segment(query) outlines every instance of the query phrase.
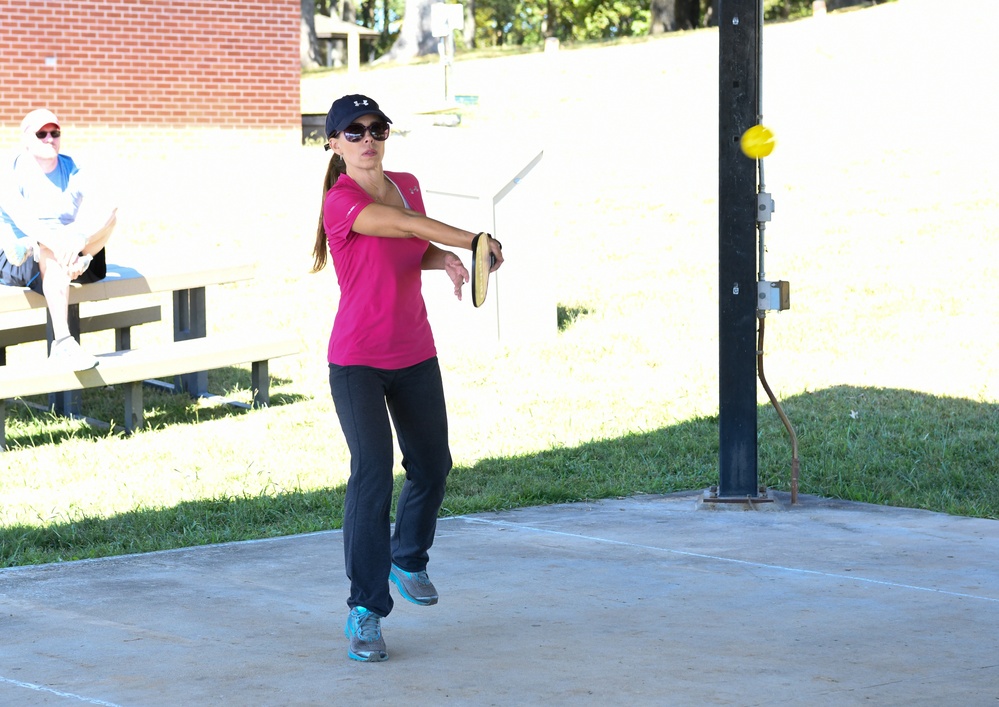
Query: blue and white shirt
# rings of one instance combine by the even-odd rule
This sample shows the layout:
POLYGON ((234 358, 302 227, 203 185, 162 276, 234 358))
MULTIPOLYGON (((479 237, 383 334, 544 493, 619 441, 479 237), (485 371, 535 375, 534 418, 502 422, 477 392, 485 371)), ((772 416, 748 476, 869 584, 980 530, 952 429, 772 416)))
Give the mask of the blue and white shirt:
POLYGON ((86 179, 71 157, 59 154, 56 169, 46 174, 29 154, 20 153, 14 159, 10 170, 0 176, 0 227, 18 238, 26 237, 25 228, 37 236, 49 229, 55 229, 75 222, 86 188, 86 179))

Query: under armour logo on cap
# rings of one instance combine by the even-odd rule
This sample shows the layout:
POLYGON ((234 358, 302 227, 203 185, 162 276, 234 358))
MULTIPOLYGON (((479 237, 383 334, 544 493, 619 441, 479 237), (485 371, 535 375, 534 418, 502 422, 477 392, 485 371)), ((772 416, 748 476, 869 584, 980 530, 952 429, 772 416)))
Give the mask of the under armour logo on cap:
POLYGON ((359 107, 360 106, 368 106, 370 102, 366 99, 362 101, 354 101, 354 105, 359 107))

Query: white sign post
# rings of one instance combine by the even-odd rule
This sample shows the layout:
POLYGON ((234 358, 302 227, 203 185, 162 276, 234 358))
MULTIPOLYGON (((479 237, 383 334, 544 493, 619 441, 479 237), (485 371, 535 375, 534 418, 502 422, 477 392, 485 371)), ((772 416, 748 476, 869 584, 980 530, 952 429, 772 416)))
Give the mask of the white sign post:
POLYGON ((462 4, 450 4, 442 2, 431 4, 431 27, 433 36, 438 38, 438 51, 444 70, 444 95, 445 101, 449 100, 449 74, 455 52, 453 32, 457 30, 462 30, 464 25, 464 12, 462 4))

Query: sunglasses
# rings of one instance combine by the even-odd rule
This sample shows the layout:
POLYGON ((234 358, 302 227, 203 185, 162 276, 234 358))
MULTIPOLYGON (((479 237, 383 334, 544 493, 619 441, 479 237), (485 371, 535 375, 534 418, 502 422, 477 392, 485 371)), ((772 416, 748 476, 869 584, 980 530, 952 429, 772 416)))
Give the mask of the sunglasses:
POLYGON ((352 123, 345 128, 342 132, 346 141, 354 143, 359 142, 363 139, 366 132, 370 134, 372 138, 377 141, 384 141, 389 137, 390 131, 390 125, 381 121, 376 121, 367 126, 357 123, 352 123))
POLYGON ((53 138, 60 138, 61 134, 61 129, 56 129, 50 131, 40 130, 35 133, 36 138, 40 140, 45 139, 46 136, 49 135, 53 138))

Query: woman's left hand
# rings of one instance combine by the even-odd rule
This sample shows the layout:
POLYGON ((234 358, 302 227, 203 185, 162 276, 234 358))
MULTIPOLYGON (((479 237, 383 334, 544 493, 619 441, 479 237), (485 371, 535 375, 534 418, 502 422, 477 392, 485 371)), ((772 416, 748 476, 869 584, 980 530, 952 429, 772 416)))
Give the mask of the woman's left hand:
POLYGON ((454 293, 459 301, 462 299, 462 286, 470 280, 470 275, 461 260, 454 253, 446 252, 444 255, 444 269, 454 285, 454 293))
POLYGON ((493 257, 493 261, 489 271, 491 273, 499 269, 504 261, 502 250, 502 246, 500 242, 490 236, 489 245, 491 254, 493 257))

